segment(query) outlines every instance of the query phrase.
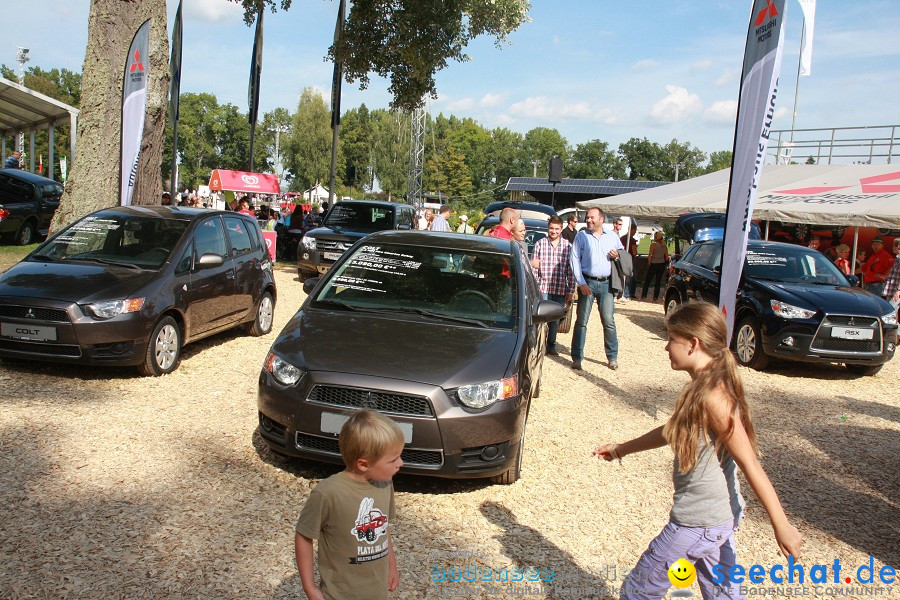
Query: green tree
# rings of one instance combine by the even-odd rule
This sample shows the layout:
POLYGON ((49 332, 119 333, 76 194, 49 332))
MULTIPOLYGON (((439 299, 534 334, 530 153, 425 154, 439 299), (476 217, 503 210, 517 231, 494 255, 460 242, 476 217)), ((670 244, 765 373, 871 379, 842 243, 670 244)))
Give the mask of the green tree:
POLYGON ((293 117, 292 130, 286 152, 286 165, 294 176, 291 185, 292 190, 301 191, 321 182, 327 182, 329 177, 332 136, 330 125, 330 112, 321 95, 312 88, 305 88, 302 93, 297 110, 293 117))
POLYGON ((492 157, 490 153, 491 136, 489 131, 470 118, 465 118, 458 121, 456 125, 448 134, 448 141, 452 148, 463 156, 469 171, 469 176, 474 192, 491 187, 491 168, 492 157))
POLYGON ((265 113, 260 123, 256 128, 255 155, 254 159, 260 172, 270 172, 282 177, 282 173, 278 171, 278 158, 281 157, 281 164, 284 165, 285 148, 290 136, 290 129, 292 125, 292 116, 289 110, 281 106, 265 113), (283 130, 280 134, 276 135, 276 127, 283 130))
POLYGON ((705 169, 700 165, 707 160, 706 154, 696 147, 692 148, 689 142, 680 143, 675 138, 662 148, 664 160, 668 161, 668 176, 666 180, 672 181, 689 179, 705 172, 705 169))
POLYGON ((557 130, 543 127, 536 127, 525 134, 522 146, 529 163, 538 160, 537 171, 539 177, 545 177, 548 172, 550 159, 557 155, 563 161, 564 165, 568 162, 569 151, 568 142, 557 130))
MULTIPOLYGON (((249 165, 249 148, 250 126, 247 114, 241 112, 237 106, 230 104, 220 105, 214 116, 214 127, 217 157, 216 162, 216 168, 235 170, 249 170, 253 172, 260 172, 267 169, 267 158, 264 152, 255 152, 254 165, 249 165)), ((264 133, 257 128, 257 135, 264 133)), ((264 144, 260 144, 259 148, 264 148, 264 144)))
POLYGON ((433 156, 426 162, 423 183, 426 190, 433 191, 452 198, 459 198, 470 195, 472 190, 472 183, 468 167, 462 154, 456 151, 453 146, 448 146, 447 150, 439 155, 433 156))
POLYGON ((706 173, 712 173, 726 168, 730 168, 732 163, 732 151, 714 151, 709 156, 709 162, 705 170, 706 173))
POLYGON ((378 185, 388 200, 404 196, 406 192, 409 155, 409 119, 408 114, 381 109, 377 109, 370 112, 373 136, 373 178, 377 179, 378 185))
POLYGON ((357 191, 363 191, 371 188, 371 174, 374 150, 373 129, 368 109, 363 103, 358 109, 349 110, 342 116, 339 134, 339 167, 337 175, 343 184, 357 191))
POLYGON ((618 153, 627 167, 629 180, 669 181, 668 173, 670 168, 667 164, 668 160, 662 148, 656 142, 650 142, 646 137, 642 139, 632 138, 619 146, 618 153))
MULTIPOLYGON (((186 93, 181 95, 178 133, 179 163, 179 189, 195 189, 199 185, 207 183, 212 169, 218 167, 218 144, 216 118, 219 108, 216 96, 206 93, 198 94, 186 93)), ((171 179, 171 151, 172 147, 171 126, 166 127, 166 139, 161 170, 166 181, 171 179)))
POLYGON ((583 179, 605 179, 609 178, 622 179, 626 178, 625 166, 621 158, 616 155, 614 151, 609 150, 607 143, 596 139, 585 143, 577 145, 572 153, 567 169, 567 177, 583 179))
POLYGON ((491 157, 491 165, 492 169, 489 180, 492 187, 493 200, 501 200, 507 197, 507 193, 504 188, 511 177, 526 176, 532 174, 532 166, 524 148, 524 139, 523 135, 505 128, 497 128, 491 131, 488 153, 491 157))

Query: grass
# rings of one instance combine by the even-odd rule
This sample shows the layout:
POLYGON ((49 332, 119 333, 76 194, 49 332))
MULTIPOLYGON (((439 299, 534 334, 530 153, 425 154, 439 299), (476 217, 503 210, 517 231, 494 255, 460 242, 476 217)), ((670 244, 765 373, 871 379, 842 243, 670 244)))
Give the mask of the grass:
POLYGON ((4 271, 18 262, 39 245, 36 243, 28 246, 0 245, 0 272, 4 271))

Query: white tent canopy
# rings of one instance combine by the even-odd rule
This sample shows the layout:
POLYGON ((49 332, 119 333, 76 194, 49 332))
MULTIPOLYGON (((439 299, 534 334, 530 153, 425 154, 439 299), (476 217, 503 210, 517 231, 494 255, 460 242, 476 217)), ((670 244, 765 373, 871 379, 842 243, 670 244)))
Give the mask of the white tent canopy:
MULTIPOLYGON (((900 230, 900 168, 896 165, 855 165, 764 165, 760 180, 760 186, 753 219, 838 226, 867 226, 900 230)), ((578 208, 598 207, 609 213, 661 220, 674 219, 683 214, 698 212, 726 212, 730 168, 706 175, 637 192, 578 202, 578 208)))

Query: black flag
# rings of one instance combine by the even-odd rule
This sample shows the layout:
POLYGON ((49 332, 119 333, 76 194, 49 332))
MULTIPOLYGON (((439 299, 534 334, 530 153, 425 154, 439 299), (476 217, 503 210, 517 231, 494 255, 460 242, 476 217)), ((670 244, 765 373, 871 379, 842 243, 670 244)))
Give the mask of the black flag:
POLYGON ((169 115, 170 123, 175 124, 179 116, 180 94, 180 83, 182 67, 182 40, 183 32, 182 9, 182 1, 180 0, 177 10, 173 29, 172 46, 170 61, 169 115))
POLYGON ((248 96, 249 111, 248 116, 250 127, 250 142, 249 171, 254 171, 254 149, 255 131, 258 113, 259 95, 261 80, 263 42, 263 8, 260 8, 257 19, 255 39, 253 48, 248 96))
MULTIPOLYGON (((335 56, 332 86, 332 118, 331 125, 333 129, 340 124, 341 84, 342 84, 342 64, 335 56)), ((334 39, 335 55, 337 52, 337 46, 343 34, 343 28, 345 17, 345 0, 340 0, 339 8, 334 35, 334 39)))

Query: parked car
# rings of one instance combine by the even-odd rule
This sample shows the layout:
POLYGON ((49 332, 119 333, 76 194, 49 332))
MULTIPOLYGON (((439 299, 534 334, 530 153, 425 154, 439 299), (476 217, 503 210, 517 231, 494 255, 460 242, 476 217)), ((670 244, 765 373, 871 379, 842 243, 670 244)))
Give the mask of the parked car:
POLYGON ((554 208, 548 205, 537 202, 508 201, 498 201, 490 203, 486 208, 484 212, 487 217, 498 217, 503 208, 513 208, 519 211, 522 218, 546 221, 551 217, 558 215, 554 208))
MULTIPOLYGON (((856 277, 849 280, 820 252, 799 246, 775 242, 749 240, 743 274, 737 293, 733 346, 739 364, 762 370, 773 357, 798 361, 844 363, 849 371, 862 375, 874 375, 894 356, 897 340, 897 311, 886 301, 854 286, 856 277)), ((667 313, 680 303, 694 300, 718 303, 721 266, 722 241, 714 240, 692 245, 675 265, 666 289, 665 308, 667 313)))
POLYGON ((0 169, 0 236, 13 242, 18 245, 27 245, 35 242, 39 236, 46 236, 53 216, 58 206, 63 189, 62 184, 51 179, 17 169, 0 169))
POLYGON ((342 255, 349 248, 358 240, 373 232, 385 230, 406 230, 415 229, 416 217, 414 208, 406 204, 378 201, 353 200, 337 202, 329 211, 320 227, 308 231, 301 240, 298 250, 298 275, 301 281, 327 272, 342 255))
POLYGON ((521 469, 527 418, 531 400, 539 395, 547 328, 545 322, 563 317, 563 306, 544 300, 519 246, 507 240, 433 232, 377 232, 356 244, 321 278, 309 279, 303 286, 310 296, 274 341, 258 380, 259 435, 276 453, 341 464, 337 436, 343 423, 353 412, 366 407, 385 413, 398 423, 405 436, 402 472, 449 477, 491 478, 500 484, 517 481, 521 469))
POLYGON ((0 357, 96 365, 135 365, 145 375, 162 375, 176 369, 183 345, 236 326, 244 326, 251 335, 264 335, 271 330, 276 294, 272 265, 255 218, 231 212, 161 206, 115 207, 88 215, 53 236, 0 277, 0 357))

